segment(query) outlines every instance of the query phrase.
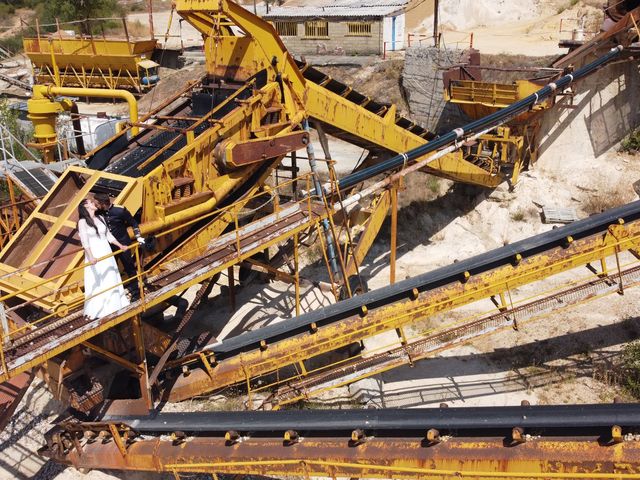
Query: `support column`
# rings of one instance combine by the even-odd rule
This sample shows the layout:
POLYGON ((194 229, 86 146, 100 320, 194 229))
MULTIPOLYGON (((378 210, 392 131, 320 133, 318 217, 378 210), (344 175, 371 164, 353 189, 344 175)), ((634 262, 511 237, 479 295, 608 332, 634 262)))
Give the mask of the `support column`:
POLYGON ((141 396, 145 403, 146 406, 150 411, 153 407, 153 402, 151 388, 149 381, 146 356, 144 342, 143 334, 140 316, 138 314, 132 318, 132 333, 135 345, 138 360, 141 371, 139 375, 141 396))
POLYGON ((295 292, 295 302, 296 316, 300 316, 300 292, 299 269, 299 262, 298 239, 298 233, 294 233, 294 260, 295 292))
POLYGON ((397 184, 393 182, 391 189, 391 235, 390 258, 390 284, 395 283, 396 275, 396 261, 397 239, 397 184))
POLYGON ((228 279, 229 294, 231 307, 232 312, 235 312, 236 308, 235 289, 234 274, 234 270, 232 266, 227 269, 228 279))

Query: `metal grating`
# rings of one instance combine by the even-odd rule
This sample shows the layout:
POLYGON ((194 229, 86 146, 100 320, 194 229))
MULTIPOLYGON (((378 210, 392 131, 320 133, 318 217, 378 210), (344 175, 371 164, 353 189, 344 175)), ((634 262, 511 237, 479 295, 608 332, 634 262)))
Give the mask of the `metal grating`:
POLYGON ((557 223, 566 224, 574 222, 578 220, 577 214, 574 208, 564 208, 548 206, 544 206, 542 214, 543 214, 543 222, 547 224, 557 223))
POLYGON ((41 197, 47 194, 54 184, 54 180, 45 172, 43 168, 33 167, 35 168, 23 169, 13 169, 11 174, 32 192, 35 197, 41 197))

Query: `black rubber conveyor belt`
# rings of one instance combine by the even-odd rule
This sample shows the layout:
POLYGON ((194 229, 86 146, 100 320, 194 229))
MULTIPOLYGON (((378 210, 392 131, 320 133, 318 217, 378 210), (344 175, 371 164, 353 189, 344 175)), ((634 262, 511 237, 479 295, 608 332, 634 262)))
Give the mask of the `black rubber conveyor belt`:
POLYGON ((488 432, 492 431, 501 432, 517 427, 561 432, 567 430, 591 429, 591 435, 617 425, 627 429, 640 426, 640 404, 592 404, 588 405, 561 405, 494 407, 421 408, 413 409, 303 410, 223 412, 158 413, 154 416, 108 417, 104 421, 126 424, 139 433, 166 433, 177 431, 197 433, 231 431, 261 433, 279 433, 291 429, 303 434, 349 432, 357 428, 378 434, 406 435, 413 432, 423 435, 429 429, 488 432))
POLYGON ((505 246, 394 284, 386 287, 380 288, 282 322, 238 335, 208 348, 215 353, 217 360, 231 357, 242 352, 259 348, 261 340, 265 340, 268 344, 308 331, 313 322, 319 327, 359 314, 363 305, 370 310, 409 298, 413 289, 423 292, 463 279, 464 272, 468 272, 473 276, 513 262, 518 253, 524 261, 529 257, 564 245, 568 236, 576 240, 607 231, 608 227, 622 219, 626 222, 637 221, 640 217, 640 201, 637 201, 505 246))
POLYGON ((377 175, 401 167, 411 161, 449 145, 467 135, 477 133, 487 128, 496 126, 528 110, 537 104, 552 96, 556 90, 561 91, 571 83, 587 76, 618 56, 623 51, 623 46, 617 46, 601 57, 579 69, 547 85, 531 95, 489 115, 469 123, 432 140, 425 144, 372 166, 353 173, 342 178, 338 182, 339 188, 344 189, 349 188, 377 175))

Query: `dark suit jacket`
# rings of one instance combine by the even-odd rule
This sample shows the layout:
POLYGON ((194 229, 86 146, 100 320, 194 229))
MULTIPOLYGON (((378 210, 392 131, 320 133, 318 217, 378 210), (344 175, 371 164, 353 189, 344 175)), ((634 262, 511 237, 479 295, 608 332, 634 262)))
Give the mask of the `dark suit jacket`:
POLYGON ((127 232, 127 227, 132 227, 136 236, 140 236, 139 226, 137 222, 126 208, 114 205, 112 205, 105 213, 105 217, 107 226, 114 237, 121 243, 125 245, 131 245, 131 240, 127 232))

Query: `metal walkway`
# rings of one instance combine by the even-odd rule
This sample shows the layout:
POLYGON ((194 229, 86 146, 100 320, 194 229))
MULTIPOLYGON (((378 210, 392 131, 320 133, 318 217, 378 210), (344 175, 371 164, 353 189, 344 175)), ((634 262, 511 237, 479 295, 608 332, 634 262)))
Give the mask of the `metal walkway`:
POLYGON ((46 322, 30 325, 12 333, 10 346, 2 349, 2 369, 0 373, 0 381, 4 381, 65 351, 165 301, 176 293, 201 282, 263 250, 267 244, 288 240, 297 232, 301 232, 314 226, 322 217, 324 209, 305 202, 285 205, 276 212, 221 236, 209 245, 204 255, 146 280, 147 292, 139 301, 133 303, 128 307, 103 318, 94 320, 86 319, 79 308, 63 318, 51 318, 46 322))

